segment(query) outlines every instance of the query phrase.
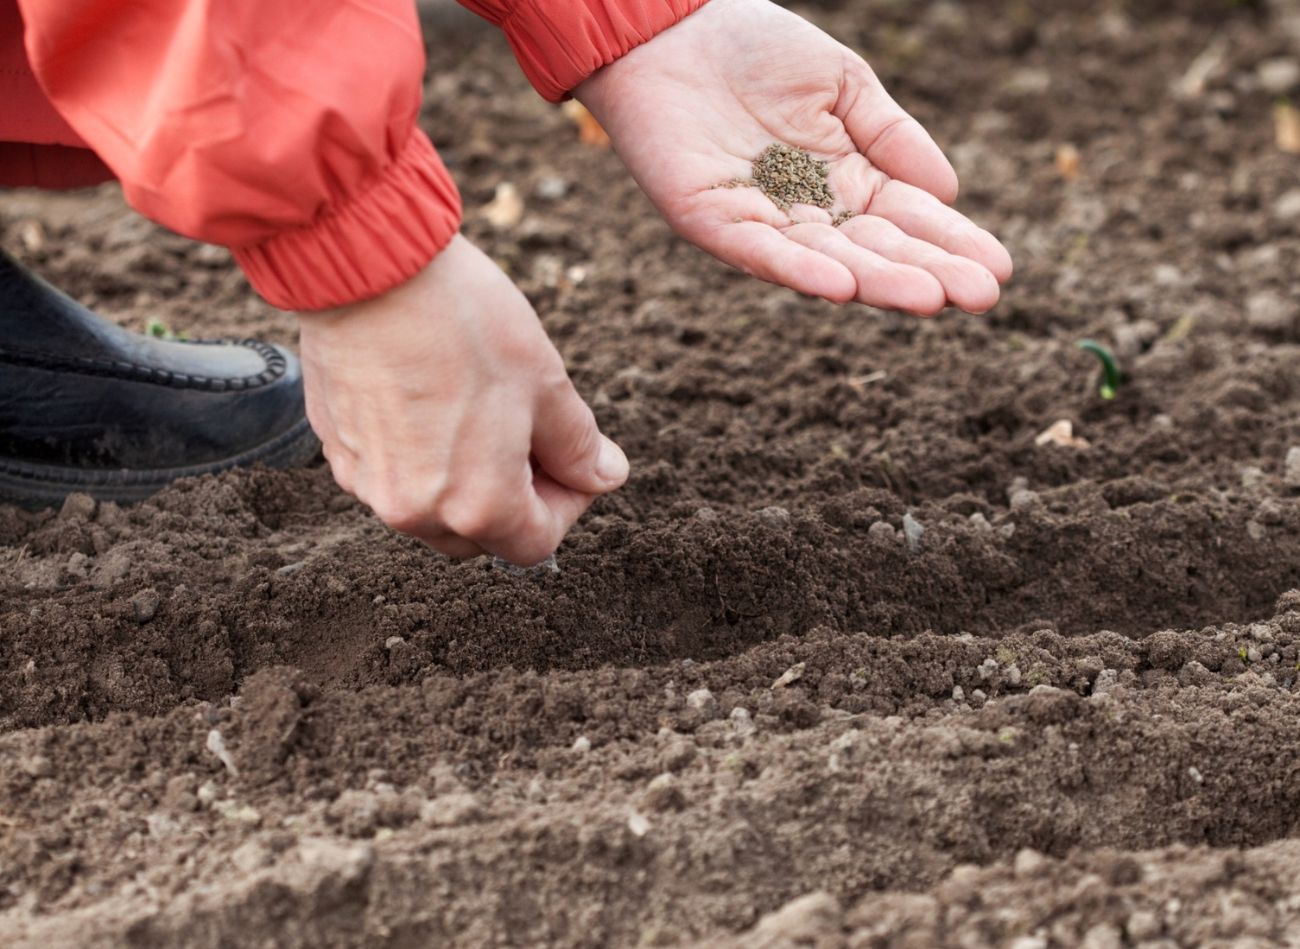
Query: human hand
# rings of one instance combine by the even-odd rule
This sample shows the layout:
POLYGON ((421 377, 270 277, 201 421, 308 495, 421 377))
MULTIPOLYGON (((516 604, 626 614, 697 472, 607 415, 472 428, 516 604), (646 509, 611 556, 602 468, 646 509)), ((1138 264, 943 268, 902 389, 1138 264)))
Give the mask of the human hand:
POLYGON ((933 315, 950 302, 972 313, 993 307, 1013 266, 1001 243, 948 206, 958 194, 955 173, 927 132, 891 99, 865 61, 807 21, 765 0, 712 0, 696 12, 591 76, 574 92, 602 124, 636 180, 680 234, 726 262, 756 276, 815 296, 933 315), (774 142, 803 149, 829 165, 828 183, 839 202, 829 210, 798 203, 785 213, 756 188, 717 187, 732 180, 749 180, 752 162, 774 142), (832 218, 842 210, 859 214, 835 228, 832 218))
POLYGON ((597 496, 618 488, 628 477, 628 463, 620 448, 600 433, 592 413, 572 386, 561 360, 528 301, 492 261, 460 235, 415 278, 380 297, 333 310, 301 315, 301 350, 308 415, 339 485, 370 506, 389 526, 416 537, 449 556, 466 557, 490 552, 520 566, 537 564, 554 551, 570 527, 597 496))

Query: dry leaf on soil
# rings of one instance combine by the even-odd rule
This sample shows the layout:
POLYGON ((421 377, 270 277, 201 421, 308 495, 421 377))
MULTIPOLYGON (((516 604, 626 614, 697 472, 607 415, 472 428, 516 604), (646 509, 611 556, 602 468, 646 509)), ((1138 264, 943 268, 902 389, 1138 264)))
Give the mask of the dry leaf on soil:
POLYGON ((1278 102, 1274 109, 1275 131, 1277 145, 1280 150, 1289 154, 1300 154, 1300 112, 1291 104, 1287 102, 1278 102))
POLYGON ((1035 444, 1040 447, 1050 444, 1077 449, 1085 449, 1091 446, 1085 438, 1074 436, 1072 422, 1066 418, 1056 422, 1036 437, 1035 444))
POLYGON ((517 187, 508 181, 497 185, 493 200, 482 208, 483 217, 495 228, 501 230, 512 228, 519 224, 524 214, 524 202, 517 187))
POLYGON ((580 141, 585 144, 603 148, 610 148, 611 142, 607 133, 586 107, 576 100, 568 100, 562 104, 561 111, 578 129, 580 141))

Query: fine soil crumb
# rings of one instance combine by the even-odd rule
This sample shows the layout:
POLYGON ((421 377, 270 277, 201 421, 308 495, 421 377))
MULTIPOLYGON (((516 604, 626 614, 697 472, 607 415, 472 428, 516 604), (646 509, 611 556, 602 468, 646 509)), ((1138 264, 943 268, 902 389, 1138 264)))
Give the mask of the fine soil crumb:
MULTIPOLYGON (((750 180, 736 179, 727 183, 725 187, 757 187, 784 212, 796 204, 806 204, 829 211, 837 202, 828 182, 829 166, 806 151, 776 142, 767 148, 752 164, 752 174, 750 180)), ((834 216, 833 223, 836 227, 855 216, 856 212, 845 210, 834 216)))

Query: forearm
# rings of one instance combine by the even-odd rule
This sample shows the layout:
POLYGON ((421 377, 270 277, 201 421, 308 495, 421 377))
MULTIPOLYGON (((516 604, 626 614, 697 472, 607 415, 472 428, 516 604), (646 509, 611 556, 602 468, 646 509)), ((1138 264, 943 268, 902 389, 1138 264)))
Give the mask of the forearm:
POLYGON ((224 0, 219 5, 185 0, 20 0, 32 66, 59 112, 121 180, 127 200, 142 213, 189 237, 230 246, 255 287, 273 304, 289 309, 319 309, 377 295, 414 275, 451 239, 460 225, 460 196, 427 138, 416 128, 425 55, 417 18, 410 0, 271 5, 253 0, 224 0))

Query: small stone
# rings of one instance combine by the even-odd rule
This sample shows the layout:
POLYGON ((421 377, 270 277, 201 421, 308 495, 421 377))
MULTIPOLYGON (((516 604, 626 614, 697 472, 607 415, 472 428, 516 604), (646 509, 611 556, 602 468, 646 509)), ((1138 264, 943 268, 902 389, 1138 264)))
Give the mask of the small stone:
POLYGON ((1300 60, 1284 57, 1263 60, 1256 68, 1256 76, 1263 91, 1272 96, 1285 96, 1292 92, 1296 86, 1300 84, 1300 60))
POLYGON ((1300 489, 1300 446, 1291 446, 1286 455, 1284 465, 1284 482, 1288 487, 1300 489))
POLYGON ((581 735, 576 738, 571 747, 571 751, 578 754, 586 754, 592 749, 592 741, 586 735, 581 735))
POLYGON ((1017 665, 1013 664, 1008 666, 1005 671, 1006 682, 1013 687, 1019 686, 1021 681, 1021 671, 1017 665))
POLYGON ((883 520, 872 523, 868 530, 868 536, 875 540, 887 542, 894 542, 898 536, 896 530, 892 525, 883 520))
POLYGON ((1278 292, 1270 290, 1262 290, 1250 295, 1246 302, 1246 313, 1247 323, 1252 329, 1267 333, 1278 334, 1288 334, 1294 326, 1300 306, 1278 292))
POLYGON ((277 576, 286 577, 291 576, 303 570, 306 566, 306 561, 296 561, 277 568, 275 572, 277 576))
POLYGON ((1079 945, 1080 949, 1122 949, 1123 943, 1123 938, 1118 928, 1108 923, 1101 923, 1090 928, 1084 935, 1079 945))
POLYGON ((159 840, 172 836, 181 829, 180 823, 173 817, 165 813, 156 812, 148 814, 145 819, 149 834, 151 838, 159 840))
POLYGON ((352 837, 367 837, 373 834, 379 823, 380 807, 378 795, 371 791, 355 789, 346 789, 327 807, 326 816, 339 825, 344 833, 352 837))
POLYGON ((396 647, 405 643, 406 641, 402 636, 394 635, 389 637, 385 640, 384 649, 390 651, 396 647))
POLYGON ((260 825, 262 817, 259 811, 249 805, 230 800, 213 802, 213 810, 221 816, 232 821, 254 827, 260 825))
POLYGON ((730 712, 730 720, 736 734, 743 737, 753 734, 755 730, 755 725, 749 712, 745 707, 737 706, 730 712))
POLYGON ((1247 659, 1251 662, 1258 662, 1262 660, 1263 656, 1261 651, 1254 645, 1247 647, 1247 659))
POLYGON ((981 680, 987 680, 997 673, 999 666, 998 662, 992 657, 987 657, 976 670, 981 680))
POLYGON ((768 506, 757 512, 757 519, 766 526, 774 529, 785 528, 791 521, 791 513, 786 509, 779 506, 768 506))
POLYGON ((19 766, 22 771, 30 777, 37 779, 50 777, 54 770, 51 759, 43 755, 38 754, 25 757, 20 759, 19 766))
POLYGON ((268 865, 272 859, 272 853, 263 842, 257 839, 247 841, 232 851, 229 858, 232 865, 242 874, 249 874, 268 865))
POLYGON ((1187 774, 1192 781, 1198 785, 1203 784, 1204 778, 1200 770, 1193 766, 1189 766, 1187 769, 1187 774))
POLYGON ((566 179, 556 176, 545 176, 538 180, 534 188, 535 195, 544 200, 553 201, 562 199, 568 194, 570 186, 566 179))
POLYGON ((977 511, 971 514, 969 518, 969 522, 973 528, 982 533, 987 533, 992 532, 992 526, 983 513, 977 511))
POLYGON ((631 833, 638 838, 643 837, 649 832, 650 824, 647 818, 638 812, 633 811, 629 816, 627 823, 628 828, 631 833))
POLYGON ((668 773, 664 773, 655 777, 648 785, 641 802, 643 808, 650 812, 661 812, 671 810, 681 810, 685 805, 685 798, 672 775, 668 773))
POLYGON ((1017 512, 1025 511, 1041 506, 1041 499, 1038 493, 1027 488, 1021 488, 1011 492, 1008 499, 1010 510, 1017 512))
POLYGON ((1282 220, 1288 220, 1300 218, 1300 188, 1294 188, 1281 195, 1273 204, 1273 215, 1282 220))
POLYGON ((806 946, 839 944, 843 917, 842 905, 829 893, 818 891, 792 900, 777 910, 762 917, 754 930, 752 944, 764 946, 806 946))
POLYGON ((1118 670, 1108 668, 1102 670, 1097 676, 1094 682, 1092 691, 1094 695, 1106 694, 1112 691, 1118 686, 1119 678, 1118 670))
POLYGON ((926 530, 922 524, 912 516, 910 512, 906 512, 902 520, 904 536, 909 550, 914 551, 919 549, 922 537, 926 530))
POLYGON ((801 679, 805 671, 806 665, 804 662, 799 662, 789 668, 779 677, 773 682, 771 688, 776 689, 784 688, 801 679))
POLYGON ((424 802, 420 809, 420 818, 424 823, 440 827, 458 826, 478 820, 482 815, 482 807, 477 797, 472 792, 450 792, 424 802))
POLYGON ((137 623, 144 624, 149 622, 156 616, 161 604, 161 596, 151 588, 137 592, 130 600, 133 615, 137 623))
POLYGON ((689 693, 685 700, 687 707, 698 712, 707 719, 715 718, 719 712, 717 700, 708 688, 700 688, 689 693))
POLYGON ((1009 944, 1009 949, 1048 949, 1048 943, 1045 938, 1038 936, 1023 936, 1017 938, 1009 944))
POLYGON ((951 694, 952 699, 956 702, 963 702, 965 699, 965 692, 961 685, 955 685, 951 694))
POLYGON ((1261 468, 1254 466, 1243 466, 1240 471, 1240 479, 1242 487, 1246 490, 1251 490, 1263 484, 1266 479, 1266 474, 1261 468))
POLYGON ((697 749, 694 743, 684 739, 678 739, 670 743, 661 756, 661 763, 665 771, 675 773, 685 770, 695 759, 697 755, 697 749))
POLYGON ((197 800, 203 806, 208 806, 213 804, 216 800, 218 796, 218 789, 214 782, 209 780, 200 786, 196 793, 197 800))
POLYGON ((1162 927, 1156 914, 1149 910, 1140 909, 1133 912, 1129 915, 1124 928, 1129 938, 1133 941, 1138 943, 1157 938, 1162 933, 1162 927))
POLYGON ((974 689, 971 693, 971 701, 977 705, 983 704, 987 699, 986 693, 979 689, 974 689))
POLYGON ((67 496, 60 510, 59 517, 62 520, 88 521, 93 519, 98 503, 88 495, 81 493, 74 493, 67 496))

